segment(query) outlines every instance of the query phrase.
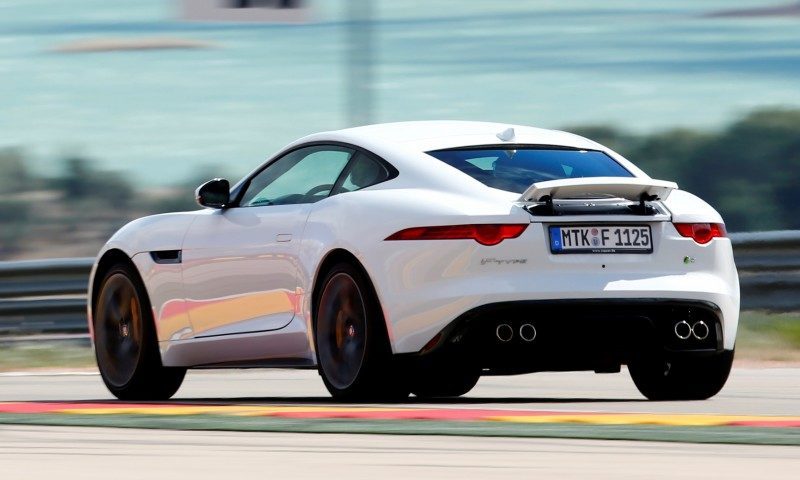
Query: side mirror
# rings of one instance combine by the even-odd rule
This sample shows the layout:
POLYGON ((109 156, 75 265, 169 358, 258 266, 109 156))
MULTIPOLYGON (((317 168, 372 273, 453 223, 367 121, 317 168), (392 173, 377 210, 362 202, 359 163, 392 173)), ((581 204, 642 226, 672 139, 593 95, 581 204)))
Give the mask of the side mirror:
POLYGON ((198 187, 195 192, 196 200, 198 204, 204 207, 215 208, 219 209, 228 207, 230 200, 230 185, 227 179, 216 178, 205 183, 198 187))

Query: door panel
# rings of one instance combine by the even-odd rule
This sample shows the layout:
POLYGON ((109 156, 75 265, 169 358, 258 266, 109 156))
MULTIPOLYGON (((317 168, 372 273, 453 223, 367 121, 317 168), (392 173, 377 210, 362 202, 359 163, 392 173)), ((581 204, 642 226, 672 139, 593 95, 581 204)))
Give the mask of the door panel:
POLYGON ((200 215, 190 228, 184 241, 183 254, 183 279, 186 287, 189 316, 196 338, 281 329, 289 324, 300 304, 299 263, 297 254, 306 221, 314 203, 328 196, 351 158, 352 150, 336 146, 315 145, 294 150, 274 161, 247 181, 241 199, 233 208, 209 211, 200 215))
POLYGON ((310 205, 281 205, 277 206, 242 208, 211 211, 197 219, 190 229, 184 242, 183 261, 183 277, 187 293, 187 304, 190 320, 196 336, 209 336, 280 329, 288 324, 293 318, 297 301, 298 271, 294 247, 302 234, 310 205))

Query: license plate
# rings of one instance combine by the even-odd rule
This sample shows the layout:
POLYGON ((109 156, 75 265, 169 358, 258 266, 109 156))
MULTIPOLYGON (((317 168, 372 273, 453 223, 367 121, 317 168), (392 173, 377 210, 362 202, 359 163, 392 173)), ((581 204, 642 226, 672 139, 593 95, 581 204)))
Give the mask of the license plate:
POLYGON ((607 225, 599 225, 597 226, 550 226, 549 231, 551 252, 555 254, 580 253, 653 253, 651 227, 644 225, 627 225, 623 226, 607 225))

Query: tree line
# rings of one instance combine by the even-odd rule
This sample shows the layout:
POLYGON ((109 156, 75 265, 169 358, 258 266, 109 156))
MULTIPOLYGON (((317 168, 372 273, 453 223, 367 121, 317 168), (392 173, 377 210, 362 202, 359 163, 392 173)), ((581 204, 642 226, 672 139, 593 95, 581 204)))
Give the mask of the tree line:
POLYGON ((786 229, 800 229, 800 196, 797 191, 800 186, 800 109, 768 108, 751 112, 717 131, 704 131, 687 128, 676 128, 645 135, 636 135, 617 128, 598 126, 577 127, 569 130, 593 139, 610 147, 634 162, 652 177, 676 181, 681 188, 700 196, 721 212, 729 231, 744 231, 786 229))

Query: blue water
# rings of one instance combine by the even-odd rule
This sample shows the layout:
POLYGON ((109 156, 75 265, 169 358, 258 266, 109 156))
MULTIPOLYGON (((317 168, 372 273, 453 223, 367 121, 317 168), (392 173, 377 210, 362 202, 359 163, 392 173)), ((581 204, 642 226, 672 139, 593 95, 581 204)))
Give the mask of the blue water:
MULTIPOLYGON (((186 23, 178 20, 176 2, 167 0, 0 0, 0 146, 24 147, 41 171, 61 168, 58 159, 75 152, 95 159, 105 168, 126 170, 142 182, 161 184, 183 180, 204 165, 218 165, 221 172, 234 177, 245 172, 282 145, 310 132, 348 126, 345 91, 346 11, 344 0, 315 1, 313 23, 296 25, 186 23), (52 50, 72 40, 165 36, 213 43, 213 49, 62 54, 52 50)), ((642 132, 676 125, 714 129, 754 107, 769 105, 800 106, 800 18, 705 18, 703 14, 719 9, 771 5, 773 1, 545 1, 381 0, 376 7, 375 121, 446 118, 488 120, 558 127, 590 123, 609 124, 642 132)))

